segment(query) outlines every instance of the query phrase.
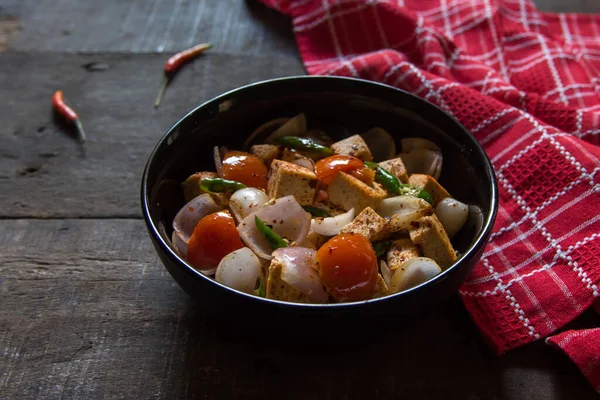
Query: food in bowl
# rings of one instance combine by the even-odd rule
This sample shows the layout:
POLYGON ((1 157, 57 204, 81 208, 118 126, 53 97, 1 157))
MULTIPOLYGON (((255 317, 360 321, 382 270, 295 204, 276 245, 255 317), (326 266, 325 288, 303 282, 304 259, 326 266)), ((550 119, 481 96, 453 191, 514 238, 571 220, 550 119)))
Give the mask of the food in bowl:
POLYGON ((197 270, 223 284, 239 291, 276 300, 299 303, 333 303, 363 301, 404 291, 428 281, 453 265, 458 258, 450 240, 467 222, 469 206, 453 198, 438 181, 442 170, 443 157, 436 143, 420 138, 400 139, 401 152, 397 154, 395 141, 387 131, 378 127, 336 142, 320 129, 307 129, 306 117, 301 114, 290 119, 282 118, 267 122, 256 129, 249 137, 241 151, 216 147, 213 152, 215 171, 195 172, 181 184, 186 203, 173 219, 172 244, 181 257, 197 270))

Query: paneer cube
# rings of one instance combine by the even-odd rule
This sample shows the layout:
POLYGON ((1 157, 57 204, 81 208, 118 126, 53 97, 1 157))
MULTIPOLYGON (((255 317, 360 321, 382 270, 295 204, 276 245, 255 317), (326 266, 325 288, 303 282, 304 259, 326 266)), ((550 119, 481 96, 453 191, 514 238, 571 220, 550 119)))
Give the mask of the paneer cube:
POLYGON ((265 165, 269 166, 274 159, 278 158, 280 154, 280 150, 278 146, 267 144, 261 144, 259 145, 253 145, 250 149, 250 153, 260 159, 265 165))
POLYGON ((378 274, 377 282, 375 287, 375 291, 373 297, 373 298, 377 298, 382 297, 387 295, 389 291, 389 289, 383 278, 381 274, 378 274))
POLYGON ((266 297, 270 299, 300 303, 313 303, 309 297, 283 280, 281 277, 283 265, 280 261, 273 259, 270 264, 268 270, 268 277, 266 287, 266 297))
POLYGON ((412 242, 410 238, 404 238, 393 241, 391 246, 386 255, 387 263, 388 267, 393 271, 401 267, 404 262, 412 258, 418 257, 422 256, 417 246, 412 242))
POLYGON ((315 196, 317 180, 316 175, 311 171, 305 168, 292 163, 276 159, 272 161, 268 184, 267 193, 270 198, 278 198, 290 195, 294 196, 297 202, 301 205, 311 205, 315 196))
POLYGON ((205 193, 200 187, 200 183, 203 179, 208 178, 216 178, 219 176, 214 172, 198 172, 188 177, 182 184, 183 191, 185 200, 186 203, 193 199, 201 194, 205 193))
POLYGON ((423 217, 412 223, 409 232, 412 242, 418 245, 423 256, 430 258, 437 262, 443 271, 452 265, 456 261, 457 257, 449 238, 446 233, 438 218, 434 215, 423 217))
POLYGON ((378 205, 387 195, 386 191, 376 184, 370 186, 350 175, 340 171, 334 178, 327 190, 329 202, 346 210, 354 208, 356 213, 359 213, 367 207, 376 209, 378 205))
POLYGON ((309 230, 309 232, 307 236, 308 246, 313 248, 317 250, 324 244, 328 241, 329 237, 324 235, 322 235, 311 230, 309 230))
POLYGON ((407 183, 409 179, 405 165, 400 157, 388 160, 379 163, 380 166, 394 175, 403 183, 407 183))
POLYGON ((387 233, 387 221, 376 213, 371 207, 366 207, 363 211, 358 214, 351 223, 345 226, 341 229, 340 233, 355 233, 363 235, 371 242, 383 239, 387 233))
POLYGON ((436 179, 429 175, 423 174, 412 174, 409 178, 408 183, 425 191, 429 193, 432 197, 435 205, 440 201, 448 197, 452 196, 438 183, 436 179))
POLYGON ((354 135, 352 136, 332 144, 331 148, 335 154, 348 155, 356 157, 364 161, 372 161, 373 157, 367 145, 360 135, 354 135))

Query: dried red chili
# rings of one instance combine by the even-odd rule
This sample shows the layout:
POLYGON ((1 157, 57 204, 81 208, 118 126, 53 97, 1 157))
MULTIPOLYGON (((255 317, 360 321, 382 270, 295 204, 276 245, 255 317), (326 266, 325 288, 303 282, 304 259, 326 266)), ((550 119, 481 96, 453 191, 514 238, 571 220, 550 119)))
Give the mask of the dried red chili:
POLYGON ((176 54, 168 59, 164 67, 164 77, 156 99, 154 105, 156 109, 159 105, 167 86, 174 75, 183 65, 195 58, 206 50, 212 47, 212 44, 208 43, 204 43, 192 47, 176 54))
POLYGON ((84 142, 86 138, 86 135, 82 125, 79 117, 75 111, 65 103, 63 96, 63 92, 61 90, 57 90, 54 94, 52 98, 52 104, 54 111, 68 122, 73 124, 77 131, 79 141, 84 142))

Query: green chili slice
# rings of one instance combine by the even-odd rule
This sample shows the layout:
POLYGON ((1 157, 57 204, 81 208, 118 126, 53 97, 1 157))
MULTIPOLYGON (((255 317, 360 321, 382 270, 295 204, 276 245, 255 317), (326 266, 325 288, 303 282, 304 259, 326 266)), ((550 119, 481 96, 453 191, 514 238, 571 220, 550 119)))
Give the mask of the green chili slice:
POLYGON ((312 140, 308 138, 304 138, 293 136, 283 136, 275 139, 275 142, 290 148, 318 154, 323 155, 331 155, 333 152, 329 147, 323 146, 312 140))
POLYGON ((270 247, 274 250, 284 247, 288 247, 287 242, 280 236, 276 233, 259 218, 255 215, 255 224, 259 232, 264 236, 268 243, 270 247))
POLYGON ((200 184, 200 188, 204 191, 213 193, 232 192, 247 187, 244 184, 236 181, 228 180, 220 178, 206 178, 201 180, 200 184))
POLYGON ((409 184, 402 184, 397 177, 376 163, 367 161, 364 164, 369 168, 375 170, 375 181, 379 183, 389 192, 396 195, 412 195, 421 198, 429 203, 433 206, 434 204, 432 197, 428 192, 409 184))
POLYGON ((386 254, 392 243, 392 241, 381 241, 377 242, 374 242, 372 245, 377 257, 381 257, 386 254))
POLYGON ((420 198, 426 201, 433 206, 434 204, 432 196, 427 192, 419 188, 409 184, 401 184, 400 191, 400 195, 412 195, 420 198))
POLYGON ((311 206, 302 206, 303 209, 311 214, 312 216, 317 217, 323 217, 323 218, 327 217, 331 217, 331 214, 327 211, 323 209, 317 207, 311 206))
POLYGON ((400 187, 401 189, 401 183, 398 178, 391 173, 380 166, 377 163, 366 161, 365 164, 368 168, 375 170, 375 181, 379 183, 389 192, 396 195, 401 195, 400 187))

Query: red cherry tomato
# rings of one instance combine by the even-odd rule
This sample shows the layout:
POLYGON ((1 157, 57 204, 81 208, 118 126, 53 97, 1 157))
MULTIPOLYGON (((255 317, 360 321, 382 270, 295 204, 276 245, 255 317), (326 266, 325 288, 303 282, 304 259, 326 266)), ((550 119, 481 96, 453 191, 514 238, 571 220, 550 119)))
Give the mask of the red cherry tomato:
POLYGON ((223 162, 222 174, 224 179, 240 182, 249 187, 253 187, 267 190, 268 176, 268 170, 265 164, 258 158, 247 153, 235 151, 226 152, 223 162))
POLYGON ((232 216, 227 211, 220 211, 206 216, 198 222, 190 238, 188 245, 187 259, 197 270, 209 270, 217 267, 223 257, 232 252, 243 247, 243 244, 240 238, 232 216))
POLYGON ((364 168, 364 163, 359 159, 355 157, 346 155, 334 155, 317 161, 315 168, 315 172, 319 180, 328 185, 332 182, 335 176, 340 172, 349 172, 364 168))
POLYGON ((338 301, 359 301, 369 299, 373 297, 378 276, 377 256, 370 242, 363 235, 350 233, 348 234, 341 234, 332 238, 319 249, 316 257, 319 265, 321 282, 328 290, 332 297, 338 301))
POLYGON ((363 167, 363 168, 352 171, 350 174, 361 181, 370 186, 372 186, 374 181, 375 175, 375 171, 369 168, 365 167, 363 167))

